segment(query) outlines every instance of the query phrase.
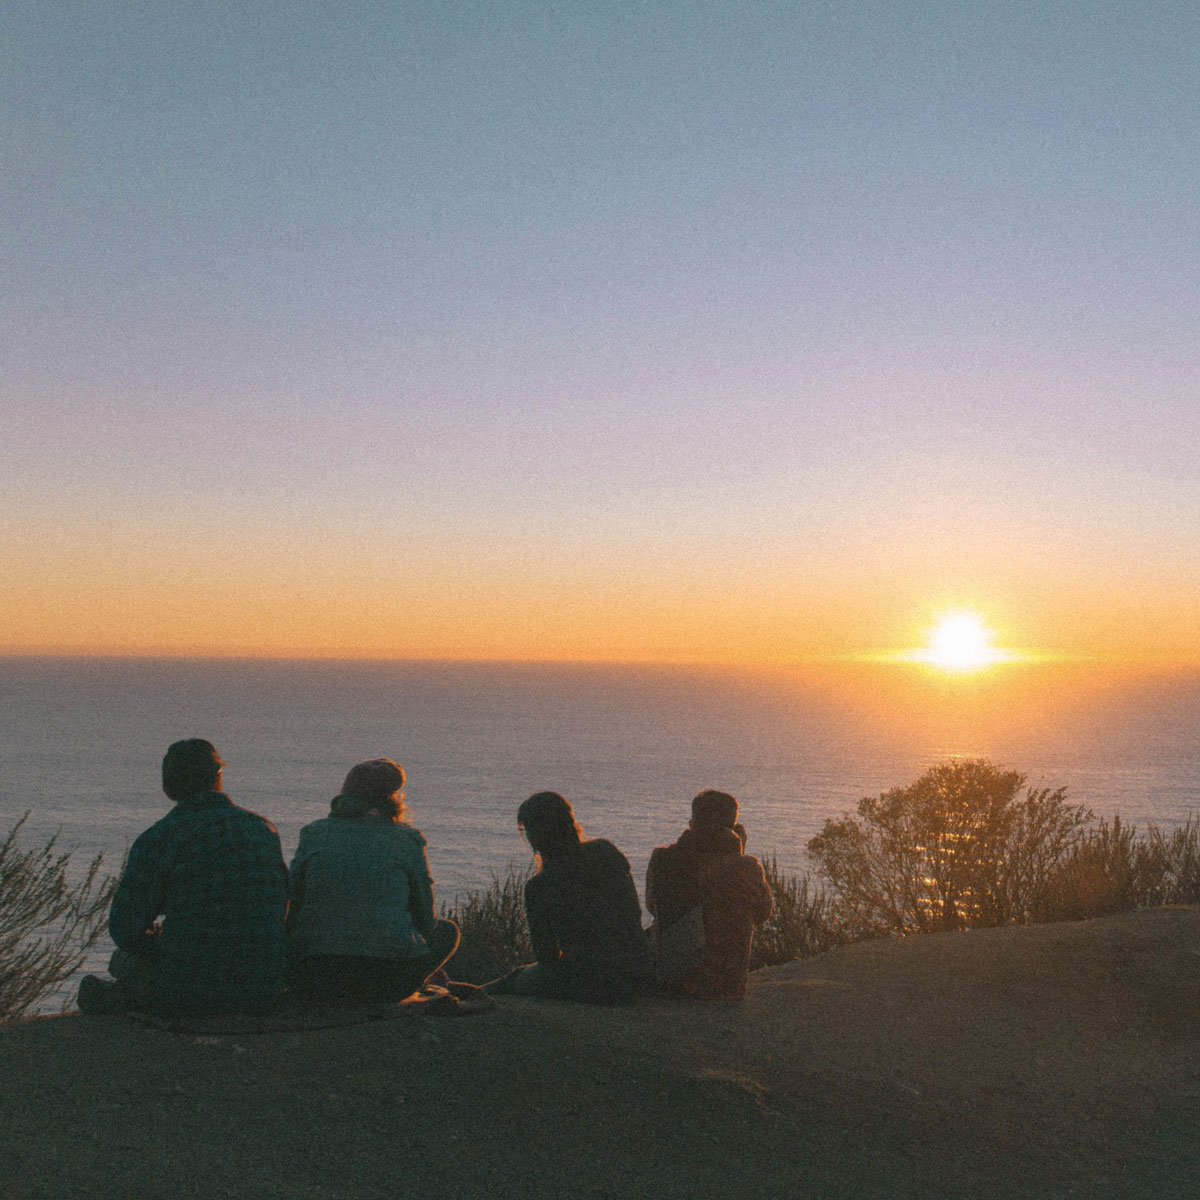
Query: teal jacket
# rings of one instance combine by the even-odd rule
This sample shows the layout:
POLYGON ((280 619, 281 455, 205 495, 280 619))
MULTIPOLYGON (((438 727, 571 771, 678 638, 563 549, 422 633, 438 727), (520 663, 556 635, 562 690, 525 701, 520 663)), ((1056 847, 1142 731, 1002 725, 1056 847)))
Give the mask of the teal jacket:
POLYGON ((416 957, 427 952, 424 936, 432 930, 435 917, 432 884, 423 835, 411 825, 395 822, 372 811, 359 816, 325 818, 303 827, 290 871, 289 952, 295 958, 327 955, 403 959, 416 957))

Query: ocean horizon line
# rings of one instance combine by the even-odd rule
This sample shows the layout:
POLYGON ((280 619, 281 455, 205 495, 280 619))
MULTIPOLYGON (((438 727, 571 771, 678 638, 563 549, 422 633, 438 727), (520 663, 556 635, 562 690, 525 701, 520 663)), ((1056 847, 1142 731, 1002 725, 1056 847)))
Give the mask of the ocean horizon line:
MULTIPOLYGON (((785 671, 810 667, 869 666, 938 669, 917 650, 909 649, 853 652, 774 659, 523 657, 446 655, 310 653, 294 654, 243 651, 93 650, 70 648, 0 648, 0 661, 23 660, 178 662, 196 661, 246 663, 431 664, 497 666, 688 668, 757 671, 785 671)), ((1200 669, 1200 656, 1122 655, 1064 651, 1010 650, 979 668, 960 673, 976 676, 1015 667, 1044 666, 1077 666, 1120 667, 1172 670, 1200 669)))

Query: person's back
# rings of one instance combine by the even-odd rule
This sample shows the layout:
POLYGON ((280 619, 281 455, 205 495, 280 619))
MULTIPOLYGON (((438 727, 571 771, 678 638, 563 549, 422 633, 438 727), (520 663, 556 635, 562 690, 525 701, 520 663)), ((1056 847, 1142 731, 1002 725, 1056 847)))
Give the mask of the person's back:
POLYGON ((540 870, 526 882, 524 896, 526 914, 535 963, 525 965, 486 985, 488 992, 606 1004, 627 1001, 644 991, 649 981, 648 949, 641 925, 641 910, 628 861, 617 847, 605 839, 584 841, 569 802, 557 792, 541 792, 529 797, 518 809, 518 823, 538 858, 540 870))
POLYGON ((235 805, 221 792, 198 792, 176 803, 176 807, 135 841, 110 913, 110 932, 116 945, 135 953, 146 945, 146 917, 161 916, 161 933, 156 940, 151 1006, 170 1010, 233 1011, 261 1008, 273 1002, 282 991, 285 961, 286 875, 277 830, 268 820, 235 805))
POLYGON ((329 955, 396 957, 423 953, 426 945, 420 938, 433 928, 432 896, 428 884, 424 837, 411 825, 395 823, 376 813, 366 813, 352 818, 325 817, 303 828, 292 865, 293 895, 303 898, 290 930, 292 952, 300 956, 329 955))
POLYGON ((582 841, 575 852, 549 863, 526 884, 525 899, 532 926, 544 928, 557 945, 558 963, 569 971, 600 974, 623 967, 632 960, 640 964, 644 952, 641 913, 627 858, 614 844, 604 838, 582 841))
POLYGON ((755 857, 744 854, 745 831, 737 822, 737 801, 724 792, 705 791, 693 801, 693 820, 675 844, 653 850, 647 872, 646 893, 647 906, 656 919, 656 932, 661 947, 668 939, 669 931, 698 906, 701 911, 703 942, 691 952, 691 959, 667 985, 677 987, 698 999, 737 999, 745 994, 754 928, 770 917, 773 899, 760 863, 755 857))
POLYGON ((277 831, 268 820, 237 806, 220 790, 222 762, 211 743, 199 738, 173 743, 163 760, 163 790, 176 806, 134 841, 112 902, 108 927, 117 948, 110 965, 116 985, 88 975, 80 986, 79 1004, 86 1011, 112 1011, 128 1006, 172 1013, 254 1011, 271 1005, 282 992, 284 983, 287 876, 277 831))

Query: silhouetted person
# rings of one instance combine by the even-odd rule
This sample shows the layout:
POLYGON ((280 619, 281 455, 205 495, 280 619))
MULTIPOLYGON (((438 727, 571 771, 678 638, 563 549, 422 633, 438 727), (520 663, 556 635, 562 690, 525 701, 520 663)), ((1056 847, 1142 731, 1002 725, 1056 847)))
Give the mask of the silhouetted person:
POLYGON ((221 789, 223 763, 212 744, 200 738, 173 742, 162 761, 162 788, 175 807, 134 841, 110 909, 109 930, 117 948, 109 965, 116 985, 90 975, 80 984, 79 1005, 85 1011, 113 1011, 127 1006, 165 1013, 206 1013, 266 1010, 278 999, 284 985, 287 878, 277 831, 267 819, 234 805, 221 789))
POLYGON ((406 779, 402 766, 388 759, 373 759, 354 766, 346 777, 340 794, 331 801, 330 816, 303 827, 291 869, 291 905, 288 922, 295 988, 314 999, 363 1003, 399 1001, 415 992, 448 961, 458 947, 459 929, 452 921, 436 918, 424 835, 405 820, 406 809, 401 792, 406 779))
POLYGON ((628 861, 617 847, 605 839, 584 840, 569 803, 556 792, 541 792, 529 797, 518 809, 518 824, 538 858, 540 870, 526 882, 524 896, 527 920, 536 963, 524 966, 485 986, 488 992, 599 1003, 626 1002, 645 989, 649 981, 649 954, 641 922, 641 910, 628 861))
POLYGON ((745 995, 754 926, 767 920, 772 911, 772 896, 759 860, 744 853, 746 831, 738 822, 737 799, 725 792, 706 790, 694 797, 690 824, 675 843, 652 851, 646 878, 646 905, 655 919, 655 939, 660 951, 660 984, 665 991, 681 991, 700 999, 738 999, 745 995), (689 945, 691 923, 697 930, 693 944, 689 945))

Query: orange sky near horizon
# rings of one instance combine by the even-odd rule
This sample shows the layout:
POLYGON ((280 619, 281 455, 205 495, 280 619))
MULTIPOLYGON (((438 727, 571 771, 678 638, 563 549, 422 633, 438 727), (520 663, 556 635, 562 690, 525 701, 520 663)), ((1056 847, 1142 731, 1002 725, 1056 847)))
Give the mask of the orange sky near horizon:
POLYGON ((1138 588, 1084 588, 1077 573, 1068 584, 1042 572, 1015 588, 926 587, 919 569, 905 576, 832 563, 813 571, 764 562, 628 562, 623 569, 599 569, 584 558, 513 565, 436 556, 347 553, 344 546, 299 548, 167 547, 113 554, 110 541, 55 562, 46 555, 8 566, 3 595, 3 653, 752 663, 771 664, 894 655, 926 645, 939 614, 963 609, 980 615, 996 648, 1041 658, 1200 663, 1200 638, 1190 597, 1138 588))

